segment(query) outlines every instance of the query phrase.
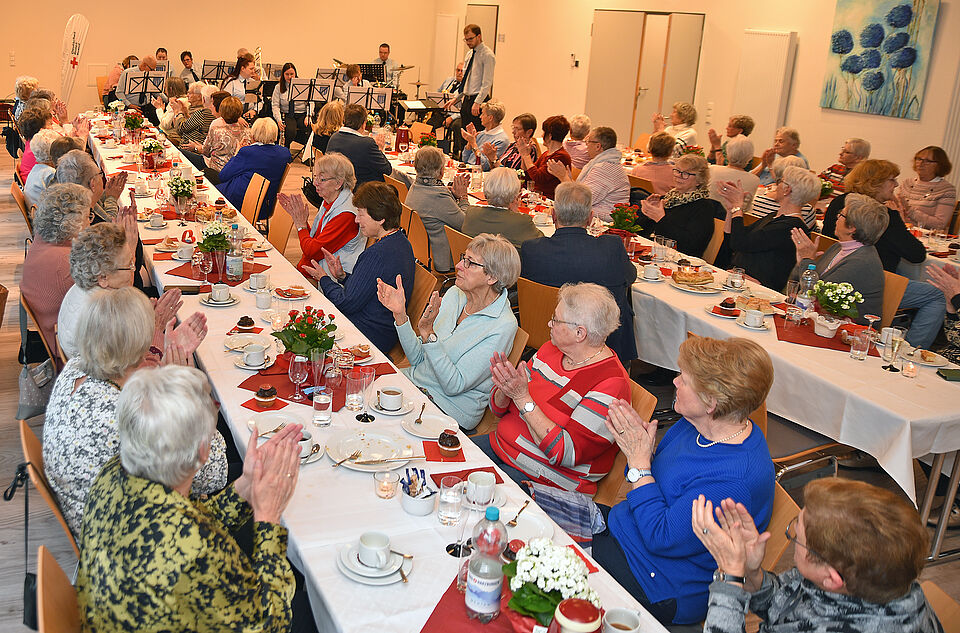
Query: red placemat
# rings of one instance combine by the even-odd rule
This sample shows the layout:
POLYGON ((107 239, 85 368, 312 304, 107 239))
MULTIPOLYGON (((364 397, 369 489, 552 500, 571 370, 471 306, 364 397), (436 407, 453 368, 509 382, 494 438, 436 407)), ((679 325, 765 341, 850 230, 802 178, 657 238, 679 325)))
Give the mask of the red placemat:
POLYGON ((734 308, 729 310, 729 312, 725 312, 719 306, 715 305, 711 307, 711 312, 716 315, 729 317, 734 316, 739 316, 742 310, 734 308), (730 314, 731 311, 734 314, 730 314))
MULTIPOLYGON (((227 281, 225 274, 219 277, 216 272, 211 272, 207 277, 217 284, 217 280, 230 286, 237 286, 249 279, 251 274, 262 272, 270 268, 272 266, 261 264, 254 264, 252 267, 244 266, 243 276, 240 281, 227 281)), ((193 276, 192 263, 188 262, 169 271, 168 274, 188 279, 198 279, 193 276)))
POLYGON ((465 481, 469 474, 476 472, 489 472, 494 474, 496 479, 496 483, 503 483, 503 480, 499 473, 491 466, 489 467, 483 467, 450 472, 431 474, 431 478, 434 480, 435 484, 439 487, 443 478, 449 476, 456 476, 465 481))
POLYGON ((458 449, 456 456, 449 457, 442 455, 437 441, 424 440, 422 443, 424 449, 425 461, 430 462, 465 462, 465 458, 462 449, 458 449))
POLYGON ((588 574, 597 572, 598 568, 589 560, 588 560, 584 554, 577 545, 573 544, 569 544, 567 547, 574 551, 578 556, 585 564, 588 570, 588 574))
POLYGON ((142 239, 141 242, 144 245, 154 245, 158 244, 163 241, 163 238, 159 238, 155 239, 142 239))
POLYGON ((475 198, 481 202, 486 202, 486 198, 483 192, 479 191, 475 192, 471 192, 469 195, 475 198))
MULTIPOLYGON (((231 330, 226 333, 228 336, 241 333, 238 328, 238 326, 234 326, 231 330)), ((252 331, 248 332, 242 332, 245 333, 249 333, 258 334, 264 330, 260 327, 254 327, 252 331)))
POLYGON ((251 398, 251 399, 243 403, 242 406, 254 411, 272 411, 279 410, 285 407, 289 404, 278 397, 271 406, 266 408, 260 406, 257 402, 255 398, 251 398))
MULTIPOLYGON (((289 352, 279 356, 273 366, 263 370, 241 382, 239 387, 255 392, 264 382, 269 382, 275 386, 279 397, 289 399, 295 392, 295 386, 288 378, 289 362, 289 352)), ((345 404, 346 379, 344 378, 339 386, 332 390, 332 408, 335 412, 340 410, 345 404)), ((376 371, 376 376, 396 373, 395 369, 387 362, 371 365, 376 371)), ((310 401, 308 400, 300 403, 311 407, 310 401)), ((305 388, 311 384, 309 380, 301 388, 305 388)))
MULTIPOLYGON (((773 318, 776 329, 778 340, 797 344, 849 352, 851 347, 842 341, 838 335, 833 338, 827 338, 816 335, 812 321, 801 325, 787 324, 785 318, 779 315, 774 315, 773 318)), ((869 355, 879 357, 879 353, 875 347, 871 347, 869 355)))
MULTIPOLYGON (((144 173, 161 173, 166 172, 170 170, 172 166, 172 162, 168 160, 163 163, 157 169, 141 172, 144 173)), ((123 165, 118 168, 126 171, 131 171, 135 172, 138 171, 138 167, 135 163, 130 165, 123 165)))
MULTIPOLYGON (((455 576, 451 584, 441 597, 434 610, 422 628, 420 633, 448 633, 453 630, 459 633, 514 633, 514 629, 509 618, 502 612, 498 617, 485 624, 476 619, 470 619, 467 615, 464 600, 464 595, 457 590, 457 580, 455 576)), ((506 590, 504 594, 510 593, 506 590)))

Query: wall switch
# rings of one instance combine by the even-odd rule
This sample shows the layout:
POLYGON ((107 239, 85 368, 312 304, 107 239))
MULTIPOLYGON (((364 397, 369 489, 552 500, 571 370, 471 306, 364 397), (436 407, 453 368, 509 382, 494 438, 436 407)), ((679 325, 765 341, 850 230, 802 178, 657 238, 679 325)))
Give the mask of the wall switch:
POLYGON ((505 42, 505 34, 503 33, 498 33, 497 37, 497 41, 501 43, 505 42))
POLYGON ((576 59, 576 57, 575 53, 571 53, 570 57, 571 59, 571 68, 578 68, 579 66, 579 60, 576 59))
POLYGON ((15 57, 15 52, 10 50, 9 55, 9 65, 13 68, 16 64, 15 57))

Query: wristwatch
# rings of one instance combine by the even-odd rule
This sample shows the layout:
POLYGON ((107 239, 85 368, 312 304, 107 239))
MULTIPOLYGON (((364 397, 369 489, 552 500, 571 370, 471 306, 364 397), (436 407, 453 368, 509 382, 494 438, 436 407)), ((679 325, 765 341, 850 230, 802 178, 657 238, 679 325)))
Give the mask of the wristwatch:
POLYGON ((728 574, 717 568, 713 575, 713 582, 720 581, 731 583, 738 583, 742 585, 745 584, 745 577, 728 574))
POLYGON ((652 476, 652 471, 649 469, 640 469, 630 467, 627 472, 626 477, 627 481, 631 483, 636 483, 640 479, 645 476, 652 476))
POLYGON ((523 416, 532 412, 537 406, 535 402, 529 401, 523 405, 520 409, 520 415, 523 416))
POLYGON ((429 334, 427 338, 427 343, 434 343, 438 341, 438 337, 436 333, 435 332, 433 333, 429 334))

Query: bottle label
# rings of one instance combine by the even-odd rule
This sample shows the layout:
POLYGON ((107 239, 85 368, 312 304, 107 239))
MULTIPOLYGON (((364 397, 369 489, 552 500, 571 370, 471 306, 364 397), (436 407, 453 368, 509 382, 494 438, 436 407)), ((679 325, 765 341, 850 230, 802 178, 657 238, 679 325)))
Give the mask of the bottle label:
POLYGON ((242 256, 232 256, 228 255, 226 258, 226 270, 228 277, 235 277, 239 278, 242 277, 243 271, 243 260, 242 256))
POLYGON ((477 576, 472 570, 468 570, 466 587, 465 604, 468 609, 478 613, 495 613, 499 611, 503 578, 502 574, 492 578, 485 578, 477 576))

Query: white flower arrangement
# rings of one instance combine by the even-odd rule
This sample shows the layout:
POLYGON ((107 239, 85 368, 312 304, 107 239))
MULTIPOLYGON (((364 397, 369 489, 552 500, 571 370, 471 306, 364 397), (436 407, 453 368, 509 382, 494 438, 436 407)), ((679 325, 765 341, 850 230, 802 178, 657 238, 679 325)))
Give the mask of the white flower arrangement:
POLYGON ((170 179, 168 185, 170 195, 176 198, 189 198, 193 196, 194 192, 194 184, 193 180, 181 177, 182 176, 177 176, 170 179))
POLYGON ((599 596, 587 583, 588 570, 582 559, 568 547, 554 545, 550 539, 540 538, 532 540, 517 553, 516 562, 516 573, 510 580, 510 588, 515 593, 526 583, 532 583, 545 592, 558 591, 563 599, 576 598, 587 600, 600 608, 599 596))
POLYGON ((856 306, 864 301, 862 294, 854 289, 850 283, 844 282, 837 283, 818 280, 814 286, 809 292, 810 296, 816 299, 822 308, 827 312, 841 316, 847 316, 853 318, 858 316, 858 310, 856 306))
POLYGON ((108 104, 108 108, 114 112, 118 112, 125 109, 126 105, 123 101, 119 100, 114 100, 108 104))
POLYGON ((226 237, 232 229, 222 222, 213 221, 209 223, 202 228, 202 234, 204 238, 214 236, 222 236, 226 237))
POLYGON ((141 144, 141 151, 144 153, 159 153, 163 151, 163 147, 161 143, 155 139, 146 139, 141 144))

